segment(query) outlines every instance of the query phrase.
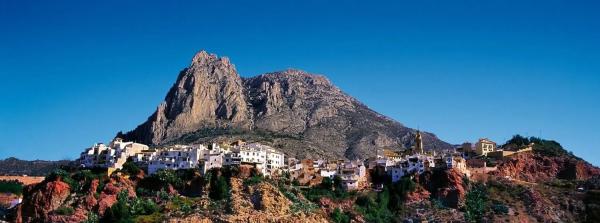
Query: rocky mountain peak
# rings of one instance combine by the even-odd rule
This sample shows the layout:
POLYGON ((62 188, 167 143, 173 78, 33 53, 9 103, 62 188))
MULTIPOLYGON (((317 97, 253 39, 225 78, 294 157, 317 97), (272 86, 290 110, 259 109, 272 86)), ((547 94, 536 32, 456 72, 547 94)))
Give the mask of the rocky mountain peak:
MULTIPOLYGON (((201 143, 228 140, 241 140, 259 141, 280 148, 289 155, 301 157, 319 156, 357 158, 365 158, 376 154, 376 150, 384 147, 397 148, 409 148, 413 143, 415 131, 370 109, 332 84, 325 76, 312 74, 301 70, 293 69, 263 74, 255 77, 241 78, 228 58, 200 51, 193 58, 190 66, 181 71, 177 80, 155 113, 144 123, 134 130, 122 136, 127 139, 156 145, 168 143, 201 143)), ((450 145, 437 139, 433 134, 424 133, 425 149, 448 149, 450 145)))
POLYGON ((232 66, 228 57, 219 57, 218 55, 210 53, 204 50, 202 50, 195 54, 195 55, 192 59, 190 67, 200 67, 213 65, 232 66))

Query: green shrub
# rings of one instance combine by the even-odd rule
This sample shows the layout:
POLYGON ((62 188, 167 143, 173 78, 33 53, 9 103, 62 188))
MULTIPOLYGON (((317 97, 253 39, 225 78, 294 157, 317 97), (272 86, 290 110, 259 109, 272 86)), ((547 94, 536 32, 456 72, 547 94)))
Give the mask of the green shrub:
POLYGON ((349 197, 355 192, 347 192, 343 190, 337 189, 332 191, 331 189, 324 189, 320 187, 311 187, 313 188, 309 188, 303 189, 303 193, 306 198, 310 201, 314 202, 318 202, 320 199, 324 197, 329 198, 336 200, 344 199, 349 197))
POLYGON ((64 215, 69 216, 74 214, 74 209, 71 207, 62 206, 60 207, 54 211, 55 214, 60 215, 64 215))
POLYGON ((227 181, 225 177, 224 177, 220 174, 213 174, 210 178, 210 184, 209 197, 214 200, 222 200, 228 197, 229 191, 229 186, 227 181))
POLYGON ((416 189, 416 183, 414 182, 409 178, 405 177, 400 180, 400 181, 393 183, 392 184, 388 186, 389 194, 389 208, 392 210, 399 210, 403 205, 405 201, 408 194, 416 189))
POLYGON ((325 189, 332 190, 334 185, 333 181, 332 179, 328 177, 324 177, 322 180, 322 181, 319 186, 323 189, 325 189))
POLYGON ((79 191, 80 187, 79 182, 78 182, 72 178, 70 174, 66 171, 62 169, 58 169, 49 174, 49 176, 45 179, 48 181, 54 181, 59 179, 69 185, 71 190, 74 191, 79 191))
POLYGON ((88 212, 87 219, 82 223, 97 223, 99 222, 99 218, 97 214, 93 212, 88 212))
POLYGON ((123 191, 117 195, 118 198, 116 203, 111 207, 106 210, 104 216, 100 222, 113 223, 111 222, 118 223, 126 223, 133 222, 133 219, 131 215, 130 208, 127 203, 129 202, 127 191, 123 191))
POLYGON ((12 181, 0 181, 0 193, 10 193, 18 195, 21 195, 23 191, 23 184, 18 181, 14 180, 12 181))
POLYGON ((332 212, 331 217, 332 221, 336 223, 350 223, 351 218, 350 217, 348 214, 344 213, 338 208, 337 208, 332 212))
POLYGON ((124 165, 123 163, 122 171, 126 173, 131 176, 135 176, 139 174, 141 170, 135 163, 131 161, 127 161, 124 165))
POLYGON ((390 195, 388 187, 384 187, 383 191, 379 193, 370 193, 362 196, 358 198, 356 204, 357 204, 356 209, 361 213, 362 213, 366 222, 379 223, 384 223, 391 222, 394 217, 393 213, 388 209, 389 203, 389 197, 390 195))
POLYGON ((280 191, 293 203, 291 207, 292 212, 296 213, 300 212, 307 213, 311 213, 317 209, 318 209, 318 206, 308 201, 301 200, 296 194, 291 191, 288 190, 284 187, 279 187, 280 191))
POLYGON ((91 183, 94 179, 98 179, 99 180, 99 184, 96 192, 100 193, 104 185, 105 178, 107 178, 108 177, 105 170, 87 169, 83 169, 85 170, 81 170, 74 172, 71 176, 72 180, 76 181, 78 184, 79 188, 74 188, 75 193, 76 192, 81 192, 88 191, 91 185, 91 183))
POLYGON ((158 212, 156 212, 150 215, 146 215, 138 216, 134 218, 133 222, 138 223, 160 223, 165 221, 166 219, 164 215, 158 212))
POLYGON ((480 184, 476 184, 466 195, 465 208, 465 220, 468 222, 481 222, 487 208, 488 202, 487 192, 485 186, 480 184))
POLYGON ((505 205, 501 203, 494 203, 492 206, 492 210, 493 210, 495 214, 503 214, 505 215, 509 213, 509 208, 505 205))
POLYGON ((560 156, 564 155, 579 159, 581 159, 575 156, 570 152, 564 149, 561 144, 555 141, 551 140, 542 139, 537 137, 531 137, 527 138, 520 135, 515 135, 511 139, 507 141, 504 147, 508 146, 517 147, 522 147, 530 144, 531 143, 535 143, 533 148, 534 152, 547 156, 560 156))
POLYGON ((183 180, 177 174, 174 170, 160 170, 152 175, 144 178, 139 183, 139 187, 151 191, 156 191, 167 190, 170 185, 176 188, 181 188, 184 184, 183 180))
POLYGON ((264 181, 264 178, 260 175, 256 175, 254 176, 249 178, 244 181, 244 185, 250 186, 259 184, 264 181))
POLYGON ((129 201, 130 209, 130 211, 132 215, 150 215, 159 210, 158 206, 151 199, 147 199, 139 198, 139 197, 129 201))

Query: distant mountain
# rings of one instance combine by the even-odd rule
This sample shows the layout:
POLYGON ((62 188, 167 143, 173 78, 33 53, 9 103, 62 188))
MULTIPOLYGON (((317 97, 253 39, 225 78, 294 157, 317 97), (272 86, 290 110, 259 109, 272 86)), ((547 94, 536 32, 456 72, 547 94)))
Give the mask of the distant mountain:
MULTIPOLYGON (((370 109, 362 103, 343 92, 323 76, 310 74, 299 70, 288 70, 247 78, 240 77, 228 58, 201 51, 194 56, 190 66, 181 71, 175 83, 155 113, 145 122, 132 131, 118 136, 127 139, 154 145, 181 143, 200 143, 218 140, 239 140, 260 141, 280 148, 289 155, 300 157, 363 158, 374 156, 377 149, 385 147, 402 149, 411 147, 416 130, 407 127, 370 109)), ((433 133, 423 133, 425 149, 448 149, 452 146, 438 139, 433 133)), ((401 103, 404 98, 389 103, 401 103)))
POLYGON ((57 161, 48 161, 38 160, 30 161, 22 160, 12 157, 5 159, 0 161, 0 175, 17 175, 40 176, 44 176, 54 170, 64 165, 70 165, 72 161, 65 160, 57 161))

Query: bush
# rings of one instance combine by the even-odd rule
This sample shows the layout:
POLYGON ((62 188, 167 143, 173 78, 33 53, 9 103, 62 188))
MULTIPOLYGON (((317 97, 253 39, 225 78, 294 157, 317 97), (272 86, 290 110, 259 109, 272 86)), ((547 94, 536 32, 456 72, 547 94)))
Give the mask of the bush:
POLYGON ((227 181, 226 178, 216 171, 213 171, 216 173, 212 173, 211 176, 209 180, 210 184, 209 197, 214 200, 222 200, 228 197, 229 191, 229 186, 227 181))
POLYGON ((127 161, 124 165, 123 163, 122 171, 126 173, 131 176, 135 176, 139 174, 141 170, 135 163, 131 161, 127 161))
POLYGON ((88 212, 87 219, 82 223, 97 223, 99 222, 99 218, 97 214, 93 212, 88 212))
POLYGON ((130 211, 132 215, 149 215, 154 213, 158 211, 159 209, 157 205, 150 199, 136 198, 129 202, 130 207, 130 211))
POLYGON ((509 208, 505 205, 501 203, 496 203, 492 205, 492 210, 493 210, 495 214, 503 214, 505 215, 509 213, 509 208))
POLYGON ((250 186, 259 184, 264 181, 264 178, 260 175, 256 175, 252 177, 248 179, 247 178, 244 182, 244 185, 250 186))
POLYGON ((359 212, 363 214, 364 218, 367 222, 379 223, 390 222, 393 220, 393 213, 388 209, 389 203, 389 191, 387 187, 384 187, 384 190, 380 193, 370 193, 362 196, 357 199, 356 204, 357 204, 356 208, 359 212))
POLYGON ((98 179, 99 181, 99 185, 97 189, 97 193, 101 191, 104 185, 104 180, 107 176, 106 171, 98 170, 94 170, 84 169, 86 170, 81 170, 74 173, 73 173, 71 178, 75 181, 82 184, 78 185, 80 186, 79 190, 75 191, 78 192, 86 191, 90 188, 91 184, 91 183, 94 179, 98 179))
POLYGON ((59 179, 63 182, 67 183, 70 187, 71 191, 79 191, 80 187, 79 182, 78 182, 72 178, 70 174, 66 171, 62 169, 58 169, 49 174, 49 176, 45 179, 48 181, 52 181, 59 180, 59 179))
POLYGON ((408 194, 416 189, 416 183, 414 182, 409 178, 405 177, 406 178, 403 178, 399 181, 390 185, 389 188, 389 208, 392 210, 397 210, 401 208, 408 194))
POLYGON ((350 223, 351 218, 350 217, 348 214, 344 213, 338 208, 337 208, 332 212, 331 217, 332 221, 336 223, 350 223))
POLYGON ((62 206, 60 207, 54 211, 55 214, 60 215, 64 215, 69 216, 74 214, 74 209, 72 207, 68 207, 62 206))
POLYGON ((339 189, 337 189, 333 191, 330 189, 324 189, 320 187, 311 187, 313 188, 308 188, 303 190, 304 195, 308 200, 313 202, 317 202, 323 197, 332 198, 330 199, 337 200, 344 199, 350 197, 355 192, 347 192, 343 190, 339 189))
POLYGON ((167 209, 171 211, 179 212, 180 214, 187 215, 191 214, 193 210, 194 202, 186 197, 175 196, 170 199, 169 205, 168 203, 167 208, 167 209))
POLYGON ((14 180, 12 181, 0 181, 0 193, 11 193, 17 195, 21 195, 23 191, 23 184, 18 181, 14 180))
POLYGON ((152 175, 144 178, 140 182, 138 187, 151 191, 156 191, 167 190, 170 185, 176 188, 182 188, 184 184, 183 180, 177 174, 174 170, 160 170, 152 175))
POLYGON ((165 216, 158 212, 156 212, 150 215, 146 215, 138 216, 134 218, 133 222, 140 223, 160 223, 166 221, 165 216))
POLYGON ((319 208, 318 207, 318 206, 308 201, 302 200, 294 193, 293 192, 288 190, 284 187, 279 187, 280 190, 283 194, 287 198, 293 203, 291 208, 292 212, 296 213, 301 212, 306 213, 310 213, 319 208))
POLYGON ((106 210, 105 213, 104 217, 102 218, 100 222, 113 223, 111 222, 120 223, 133 222, 132 216, 131 215, 129 206, 127 204, 129 200, 128 197, 127 191, 122 191, 122 192, 118 194, 118 198, 116 203, 111 207, 106 210))
POLYGON ((533 150, 537 153, 547 156, 560 156, 564 155, 579 159, 581 159, 575 156, 570 152, 564 149, 561 144, 557 142, 552 140, 548 140, 535 137, 531 137, 527 138, 520 135, 516 135, 509 139, 504 146, 505 147, 509 146, 514 147, 521 147, 531 144, 529 143, 534 143, 533 150))
POLYGON ((331 190, 333 189, 333 186, 334 184, 332 179, 328 177, 324 177, 322 180, 321 184, 319 185, 322 189, 326 189, 331 190))
POLYGON ((481 222, 483 218, 485 211, 487 208, 488 197, 487 196, 487 192, 484 186, 480 184, 473 185, 473 189, 467 193, 466 197, 465 208, 466 209, 465 214, 465 220, 468 222, 481 222))

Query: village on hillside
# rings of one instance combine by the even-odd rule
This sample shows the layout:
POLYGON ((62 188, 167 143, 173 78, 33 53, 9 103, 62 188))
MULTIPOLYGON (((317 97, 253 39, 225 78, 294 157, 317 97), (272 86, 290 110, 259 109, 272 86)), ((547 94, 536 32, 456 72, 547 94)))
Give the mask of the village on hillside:
POLYGON ((82 152, 79 161, 82 168, 106 168, 109 175, 114 171, 122 169, 125 162, 133 162, 151 175, 161 170, 177 170, 198 168, 202 174, 206 174, 211 169, 229 166, 245 166, 255 169, 265 177, 289 177, 291 181, 300 186, 315 186, 320 184, 324 178, 337 179, 342 183, 343 188, 347 191, 377 189, 382 187, 381 182, 374 182, 370 175, 374 173, 383 173, 394 183, 406 176, 412 177, 434 169, 455 169, 465 177, 481 178, 487 173, 495 170, 495 160, 502 159, 520 153, 532 151, 533 145, 529 145, 522 148, 498 148, 497 144, 489 139, 483 138, 474 143, 465 143, 447 151, 425 151, 421 134, 417 131, 414 141, 414 146, 407 150, 400 150, 384 149, 378 150, 374 156, 364 160, 342 160, 306 159, 300 160, 293 157, 286 157, 285 154, 272 147, 258 143, 249 143, 238 141, 230 144, 220 143, 215 143, 208 145, 176 145, 159 148, 152 148, 143 144, 132 142, 124 142, 121 138, 116 138, 109 144, 98 143, 82 152))
POLYGON ((540 207, 531 212, 510 204, 529 195, 534 188, 549 194, 569 194, 565 199, 582 196, 595 187, 583 181, 568 181, 581 179, 586 180, 599 174, 596 169, 574 159, 549 154, 548 141, 529 139, 516 135, 502 146, 484 137, 475 142, 466 142, 446 150, 430 150, 425 148, 422 133, 416 130, 409 149, 383 148, 373 151, 373 155, 365 159, 302 159, 290 157, 279 149, 257 142, 232 141, 207 144, 173 145, 155 147, 116 138, 107 144, 97 143, 81 152, 79 159, 27 185, 22 181, 22 187, 13 182, 31 178, 7 178, 5 184, 15 186, 14 193, 1 197, 0 218, 9 219, 25 212, 24 223, 42 218, 57 222, 77 222, 85 219, 100 220, 95 222, 114 222, 118 219, 151 218, 155 220, 142 222, 160 222, 165 219, 182 219, 198 217, 233 222, 254 216, 260 222, 292 216, 312 222, 330 218, 335 222, 387 222, 395 216, 391 210, 409 210, 397 217, 403 219, 437 220, 441 222, 452 219, 480 219, 486 216, 501 219, 518 219, 534 217, 541 219, 559 219, 544 213, 540 207), (478 212, 478 216, 469 216, 477 202, 486 202, 492 212, 478 212), (61 199, 50 207, 41 205, 53 199, 61 199), (38 216, 29 211, 43 209, 45 216, 38 216), (49 197, 41 200, 30 199, 33 197, 49 197))

